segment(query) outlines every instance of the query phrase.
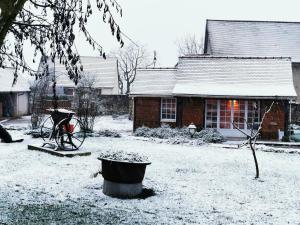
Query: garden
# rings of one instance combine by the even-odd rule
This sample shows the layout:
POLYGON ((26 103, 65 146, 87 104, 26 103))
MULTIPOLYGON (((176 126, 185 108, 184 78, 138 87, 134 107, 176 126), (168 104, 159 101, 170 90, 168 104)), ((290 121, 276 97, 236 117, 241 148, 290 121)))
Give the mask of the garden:
POLYGON ((8 144, 0 142, 0 175, 1 179, 0 188, 0 223, 5 224, 297 224, 300 220, 299 212, 300 208, 299 200, 300 192, 300 156, 296 150, 291 154, 266 146, 258 146, 257 157, 260 163, 261 175, 259 179, 254 179, 254 166, 250 148, 228 148, 228 143, 208 143, 199 138, 189 139, 187 134, 179 137, 156 137, 158 130, 150 132, 154 134, 150 137, 148 128, 143 128, 137 136, 132 134, 132 123, 124 116, 115 117, 105 116, 95 118, 95 131, 96 135, 87 137, 83 146, 84 150, 90 151, 91 155, 71 158, 54 156, 43 152, 27 150, 27 144, 41 144, 41 139, 26 135, 30 121, 28 117, 2 123, 15 138, 24 138, 24 142, 8 144), (94 176, 101 167, 101 163, 97 158, 105 153, 118 151, 131 152, 147 157, 152 164, 147 166, 143 186, 144 195, 129 199, 114 198, 103 194, 103 179, 101 175, 94 176), (117 135, 97 135, 103 133, 102 127, 117 135), (175 142, 175 138, 182 141, 175 142))

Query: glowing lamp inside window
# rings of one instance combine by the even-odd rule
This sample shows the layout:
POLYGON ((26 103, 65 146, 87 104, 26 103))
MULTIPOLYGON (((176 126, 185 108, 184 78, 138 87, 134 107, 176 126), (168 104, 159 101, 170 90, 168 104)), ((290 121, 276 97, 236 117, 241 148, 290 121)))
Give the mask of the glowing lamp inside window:
POLYGON ((233 106, 235 111, 238 111, 239 107, 239 102, 237 100, 233 100, 233 106))

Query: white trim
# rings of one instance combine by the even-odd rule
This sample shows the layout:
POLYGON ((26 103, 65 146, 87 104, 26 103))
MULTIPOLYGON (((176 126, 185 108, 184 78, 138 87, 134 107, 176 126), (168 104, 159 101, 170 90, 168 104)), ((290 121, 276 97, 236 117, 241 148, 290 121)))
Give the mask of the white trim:
POLYGON ((220 129, 220 100, 217 100, 217 129, 220 129))
POLYGON ((176 122, 176 119, 161 119, 160 122, 176 122))
POLYGON ((172 97, 168 97, 164 98, 161 98, 160 113, 160 122, 176 122, 177 114, 177 99, 172 97), (162 110, 163 100, 167 100, 165 99, 175 100, 175 118, 173 119, 163 119, 162 116, 162 110))
MULTIPOLYGON (((248 102, 250 101, 246 100, 245 101, 245 118, 248 118, 248 102)), ((244 126, 247 130, 248 127, 247 120, 244 120, 244 126)))

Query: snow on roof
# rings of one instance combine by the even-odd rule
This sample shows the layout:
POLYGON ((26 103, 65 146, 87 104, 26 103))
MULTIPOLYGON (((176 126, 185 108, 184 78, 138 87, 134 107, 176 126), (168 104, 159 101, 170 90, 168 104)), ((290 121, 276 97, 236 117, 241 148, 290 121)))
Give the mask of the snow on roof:
POLYGON ((168 70, 156 69, 139 70, 131 94, 134 95, 173 95, 182 96, 186 95, 190 96, 215 97, 242 97, 247 98, 251 97, 258 98, 293 98, 297 96, 294 88, 292 74, 291 62, 290 58, 280 58, 236 57, 194 56, 192 57, 180 57, 177 68, 168 70))
POLYGON ((12 68, 8 68, 2 69, 1 67, 0 72, 0 92, 29 92, 30 90, 30 84, 29 82, 31 77, 27 74, 20 74, 17 79, 17 81, 15 85, 13 85, 14 75, 14 69, 12 68))
POLYGON ((291 57, 293 62, 300 62, 300 22, 287 22, 265 21, 245 21, 223 20, 207 20, 206 30, 205 53, 216 55, 229 55, 250 56, 248 55, 266 57, 291 57))
MULTIPOLYGON (((117 67, 117 59, 113 57, 107 57, 106 60, 101 57, 97 57, 81 56, 80 59, 83 66, 83 73, 91 76, 95 77, 96 82, 95 83, 95 87, 100 88, 114 88, 118 82, 117 67)), ((75 87, 74 82, 69 79, 67 72, 64 65, 60 64, 58 58, 55 61, 55 73, 57 77, 57 85, 60 86, 71 87, 75 87)), ((54 64, 48 59, 49 69, 49 73, 53 75, 54 68, 54 64)))
POLYGON ((296 94, 293 84, 291 62, 289 58, 259 58, 239 57, 210 57, 205 56, 201 57, 181 57, 178 64, 178 69, 176 79, 177 81, 172 94, 179 95, 221 96, 232 96, 255 97, 294 97, 296 94))
POLYGON ((131 95, 171 95, 175 84, 175 75, 176 69, 174 68, 153 68, 151 69, 138 69, 137 72, 136 78, 131 89, 131 95))

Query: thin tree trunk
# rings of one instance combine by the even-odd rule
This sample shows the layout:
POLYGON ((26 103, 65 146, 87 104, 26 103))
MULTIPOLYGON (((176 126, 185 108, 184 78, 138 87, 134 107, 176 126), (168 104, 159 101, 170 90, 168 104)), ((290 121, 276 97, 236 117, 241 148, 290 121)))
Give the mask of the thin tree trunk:
POLYGON ((252 139, 250 136, 249 141, 250 147, 252 151, 252 154, 254 159, 256 171, 256 174, 255 179, 259 178, 259 170, 258 163, 256 155, 254 146, 252 145, 256 143, 252 143, 252 139))

